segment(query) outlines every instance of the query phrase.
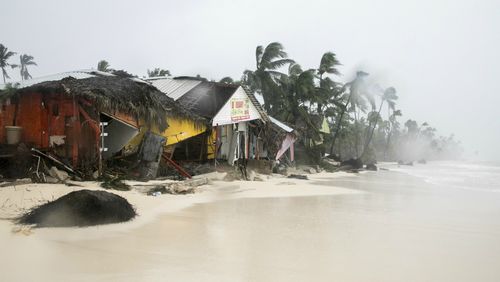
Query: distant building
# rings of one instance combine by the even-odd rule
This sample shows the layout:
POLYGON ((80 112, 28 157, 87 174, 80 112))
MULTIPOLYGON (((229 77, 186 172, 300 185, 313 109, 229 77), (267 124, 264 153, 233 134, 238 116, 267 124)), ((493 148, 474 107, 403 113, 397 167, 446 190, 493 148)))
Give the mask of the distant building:
POLYGON ((157 78, 146 79, 147 81, 188 110, 193 112, 207 119, 212 127, 199 136, 187 140, 171 149, 173 158, 191 160, 196 159, 203 160, 214 159, 223 160, 232 165, 238 159, 267 159, 274 160, 283 156, 286 150, 293 147, 294 138, 293 129, 268 116, 252 92, 239 85, 211 82, 189 77, 161 77, 157 78))

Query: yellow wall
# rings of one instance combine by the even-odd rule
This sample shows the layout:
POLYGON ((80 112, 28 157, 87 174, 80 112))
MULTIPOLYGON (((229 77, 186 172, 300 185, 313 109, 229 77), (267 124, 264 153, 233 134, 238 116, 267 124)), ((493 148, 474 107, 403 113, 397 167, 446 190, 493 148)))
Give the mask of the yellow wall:
POLYGON ((211 135, 207 135, 207 159, 214 159, 215 157, 215 149, 216 131, 216 127, 213 127, 212 130, 211 135))
POLYGON ((149 130, 156 134, 164 136, 167 140, 166 146, 175 144, 184 140, 200 134, 207 130, 206 126, 201 125, 197 126, 193 121, 186 119, 168 118, 167 122, 169 126, 166 130, 161 133, 159 131, 156 127, 150 129, 145 126, 141 126, 138 134, 127 144, 126 148, 130 149, 135 148, 139 146, 142 140, 145 133, 149 130))
POLYGON ((200 134, 206 131, 208 129, 204 126, 196 126, 195 123, 189 120, 174 119, 170 118, 168 121, 169 127, 161 135, 167 138, 167 145, 171 145, 200 134))

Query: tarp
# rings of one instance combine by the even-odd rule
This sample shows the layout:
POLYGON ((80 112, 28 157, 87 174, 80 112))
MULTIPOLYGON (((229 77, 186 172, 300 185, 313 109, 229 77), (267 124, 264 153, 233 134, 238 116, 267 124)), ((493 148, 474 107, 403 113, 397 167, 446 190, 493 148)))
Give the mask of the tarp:
POLYGON ((291 147, 296 140, 291 134, 287 134, 286 138, 283 141, 280 149, 277 153, 276 158, 276 160, 279 160, 284 153, 291 147))

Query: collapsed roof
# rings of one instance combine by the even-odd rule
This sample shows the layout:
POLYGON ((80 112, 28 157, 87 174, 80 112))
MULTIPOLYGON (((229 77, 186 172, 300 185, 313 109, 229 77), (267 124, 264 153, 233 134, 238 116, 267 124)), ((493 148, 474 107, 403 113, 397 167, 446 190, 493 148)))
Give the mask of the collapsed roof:
POLYGON ((178 102, 188 110, 196 113, 208 119, 212 119, 234 93, 239 86, 232 84, 227 84, 205 81, 194 78, 184 77, 177 78, 163 77, 148 79, 146 80, 170 98, 178 102))
POLYGON ((258 100, 251 91, 243 85, 212 82, 197 78, 196 77, 161 77, 146 79, 150 83, 171 98, 178 102, 187 109, 196 113, 208 119, 212 119, 217 115, 220 110, 239 88, 242 87, 252 104, 258 112, 261 118, 265 122, 270 122, 269 117, 258 100))
POLYGON ((45 81, 30 85, 23 88, 0 92, 0 100, 8 98, 14 95, 19 95, 36 92, 42 94, 63 93, 86 99, 94 105, 101 111, 105 111, 110 113, 119 112, 131 115, 139 119, 143 119, 148 123, 152 123, 158 126, 162 130, 168 127, 165 117, 177 117, 191 119, 199 123, 205 123, 204 119, 185 108, 171 98, 166 96, 156 88, 148 83, 136 78, 125 78, 106 74, 104 75, 99 72, 88 72, 81 75, 78 75, 79 79, 71 76, 71 73, 65 77, 57 80, 45 81))

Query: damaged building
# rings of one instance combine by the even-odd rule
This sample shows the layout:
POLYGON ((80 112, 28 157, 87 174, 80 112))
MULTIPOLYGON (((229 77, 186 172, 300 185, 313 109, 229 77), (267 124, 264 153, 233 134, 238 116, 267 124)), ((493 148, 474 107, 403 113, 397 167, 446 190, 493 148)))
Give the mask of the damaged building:
POLYGON ((242 86, 234 84, 218 83, 190 77, 160 77, 147 79, 147 81, 188 110, 193 112, 208 120, 211 126, 198 135, 184 140, 167 149, 171 154, 172 158, 178 161, 197 160, 202 161, 213 160, 215 164, 225 164, 234 165, 237 160, 265 160, 274 161, 281 158, 285 158, 290 161, 294 160, 293 145, 296 139, 296 134, 294 130, 268 115, 256 98, 249 90, 242 86))
MULTIPOLYGON (((203 119, 187 111, 173 100, 148 83, 136 78, 122 77, 92 70, 70 72, 24 81, 15 87, 5 87, 0 93, 1 108, 0 117, 0 133, 1 161, 9 167, 17 160, 12 158, 19 154, 19 150, 27 151, 35 156, 52 159, 65 169, 76 172, 83 177, 101 172, 107 160, 118 154, 125 154, 126 148, 132 153, 147 155, 144 141, 140 139, 135 148, 129 144, 140 134, 142 128, 154 128, 162 132, 168 129, 171 117, 173 125, 188 121, 203 126, 203 119)), ((164 145, 167 139, 160 139, 160 145, 164 145)))
POLYGON ((254 164, 260 166, 263 161, 271 167, 279 158, 286 163, 294 162, 294 143, 297 139, 296 132, 292 128, 269 116, 252 93, 240 85, 211 82, 189 77, 170 78, 164 77, 141 80, 137 78, 119 76, 94 70, 70 72, 24 81, 15 87, 5 87, 0 93, 0 128, 0 166, 14 171, 3 173, 10 177, 21 176, 16 174, 38 174, 43 168, 39 166, 42 159, 81 178, 95 177, 109 168, 117 168, 112 172, 142 179, 156 178, 161 167, 175 171, 183 177, 189 178, 191 173, 185 167, 192 163, 205 163, 211 166, 217 165, 254 164), (33 157, 39 162, 33 165, 33 157), (24 172, 15 168, 24 167, 24 172))

